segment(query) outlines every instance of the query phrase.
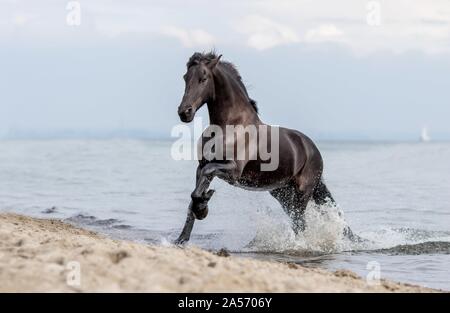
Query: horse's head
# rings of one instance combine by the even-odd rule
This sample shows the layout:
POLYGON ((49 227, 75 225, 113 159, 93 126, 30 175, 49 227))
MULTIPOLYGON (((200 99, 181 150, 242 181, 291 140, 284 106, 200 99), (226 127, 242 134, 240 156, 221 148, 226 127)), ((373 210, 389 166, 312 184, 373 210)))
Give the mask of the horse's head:
POLYGON ((187 72, 183 77, 185 81, 185 92, 180 105, 178 108, 178 114, 182 122, 190 123, 194 118, 195 114, 205 103, 214 98, 215 93, 213 75, 213 71, 220 59, 222 55, 210 59, 206 58, 200 58, 201 54, 196 53, 190 59, 187 66, 187 72))

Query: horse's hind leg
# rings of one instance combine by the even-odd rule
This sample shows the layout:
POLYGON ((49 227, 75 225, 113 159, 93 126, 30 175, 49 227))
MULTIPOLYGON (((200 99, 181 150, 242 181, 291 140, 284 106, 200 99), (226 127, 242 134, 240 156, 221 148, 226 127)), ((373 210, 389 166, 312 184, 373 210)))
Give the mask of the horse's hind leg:
POLYGON ((321 205, 325 204, 329 202, 331 203, 335 203, 335 201, 330 192, 325 184, 321 179, 315 188, 312 197, 316 204, 321 205))
POLYGON ((297 234, 305 229, 304 213, 317 185, 320 180, 321 170, 314 170, 311 168, 306 168, 288 185, 279 189, 274 190, 270 192, 281 204, 287 215, 289 215, 292 220, 292 226, 295 233, 297 234))
MULTIPOLYGON (((315 188, 312 197, 316 204, 321 205, 323 205, 327 203, 336 204, 336 203, 330 192, 327 187, 323 181, 321 179, 315 188)), ((343 231, 343 235, 351 241, 356 242, 363 242, 364 240, 358 236, 353 233, 351 229, 348 225, 346 225, 343 231)), ((341 216, 341 213, 338 214, 341 216)))
POLYGON ((291 218, 292 222, 292 227, 295 233, 297 233, 303 229, 304 225, 303 212, 301 206, 299 206, 298 198, 299 198, 298 192, 294 183, 290 183, 290 184, 284 187, 270 191, 270 193, 274 198, 278 200, 286 214, 291 218))
POLYGON ((273 197, 279 201, 285 212, 292 220, 292 227, 295 233, 297 234, 305 229, 304 213, 306 209, 308 203, 311 196, 312 190, 300 190, 295 182, 291 182, 288 186, 273 190, 270 193, 273 197))

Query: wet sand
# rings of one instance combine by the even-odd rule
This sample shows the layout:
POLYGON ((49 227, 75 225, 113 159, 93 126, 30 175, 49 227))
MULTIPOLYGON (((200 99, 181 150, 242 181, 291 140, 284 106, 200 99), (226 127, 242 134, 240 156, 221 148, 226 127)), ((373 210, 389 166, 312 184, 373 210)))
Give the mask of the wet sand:
POLYGON ((194 247, 187 248, 152 246, 124 241, 113 240, 92 232, 55 220, 39 219, 12 214, 0 214, 0 292, 89 292, 93 291, 116 292, 130 291, 145 292, 431 292, 436 290, 383 280, 377 286, 370 286, 355 274, 349 271, 341 270, 334 273, 319 269, 304 268, 298 265, 256 260, 208 252, 194 247))

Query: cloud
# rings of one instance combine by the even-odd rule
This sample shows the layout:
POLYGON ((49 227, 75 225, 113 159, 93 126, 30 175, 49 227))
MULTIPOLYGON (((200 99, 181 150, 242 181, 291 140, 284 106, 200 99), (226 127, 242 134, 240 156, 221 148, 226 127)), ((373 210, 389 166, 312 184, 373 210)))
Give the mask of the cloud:
POLYGON ((190 48, 200 46, 212 46, 216 41, 215 37, 209 33, 202 29, 184 29, 177 27, 173 26, 170 26, 163 28, 162 33, 167 36, 175 38, 179 40, 183 46, 190 48))
POLYGON ((240 23, 238 23, 238 31, 246 35, 247 35, 247 45, 258 50, 264 50, 272 48, 276 46, 299 42, 299 39, 295 31, 289 27, 273 21, 270 19, 256 15, 249 15, 240 23))
POLYGON ((326 24, 313 29, 308 30, 305 35, 305 41, 308 42, 316 42, 337 41, 341 41, 343 36, 343 32, 334 25, 332 24, 326 24))
POLYGON ((243 45, 259 50, 264 50, 279 46, 298 43, 313 44, 320 42, 331 42, 343 44, 357 54, 368 54, 380 51, 401 52, 416 50, 429 53, 450 53, 450 4, 448 0, 419 1, 391 0, 379 0, 381 25, 375 27, 367 24, 367 17, 373 12, 366 6, 369 1, 353 0, 330 1, 326 0, 282 0, 222 1, 213 7, 206 5, 207 0, 195 0, 196 5, 180 0, 167 1, 117 0, 109 0, 81 1, 82 13, 82 25, 76 29, 69 28, 65 22, 67 11, 65 7, 66 2, 61 5, 55 0, 26 1, 12 0, 0 0, 0 42, 4 39, 27 38, 46 38, 60 42, 62 40, 73 40, 73 34, 77 33, 77 40, 107 37, 122 38, 134 34, 158 37, 162 34, 178 40, 184 47, 211 46, 218 41, 222 45, 239 47, 243 45), (237 10, 240 15, 235 18, 237 10))

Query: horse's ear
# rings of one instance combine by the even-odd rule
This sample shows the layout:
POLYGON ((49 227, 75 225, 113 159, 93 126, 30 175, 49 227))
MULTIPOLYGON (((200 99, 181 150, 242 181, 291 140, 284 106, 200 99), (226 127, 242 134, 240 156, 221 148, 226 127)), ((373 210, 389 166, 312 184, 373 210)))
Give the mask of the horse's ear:
POLYGON ((207 65, 209 69, 213 70, 218 63, 219 63, 220 59, 223 56, 221 55, 220 55, 216 58, 215 58, 208 63, 207 65))

